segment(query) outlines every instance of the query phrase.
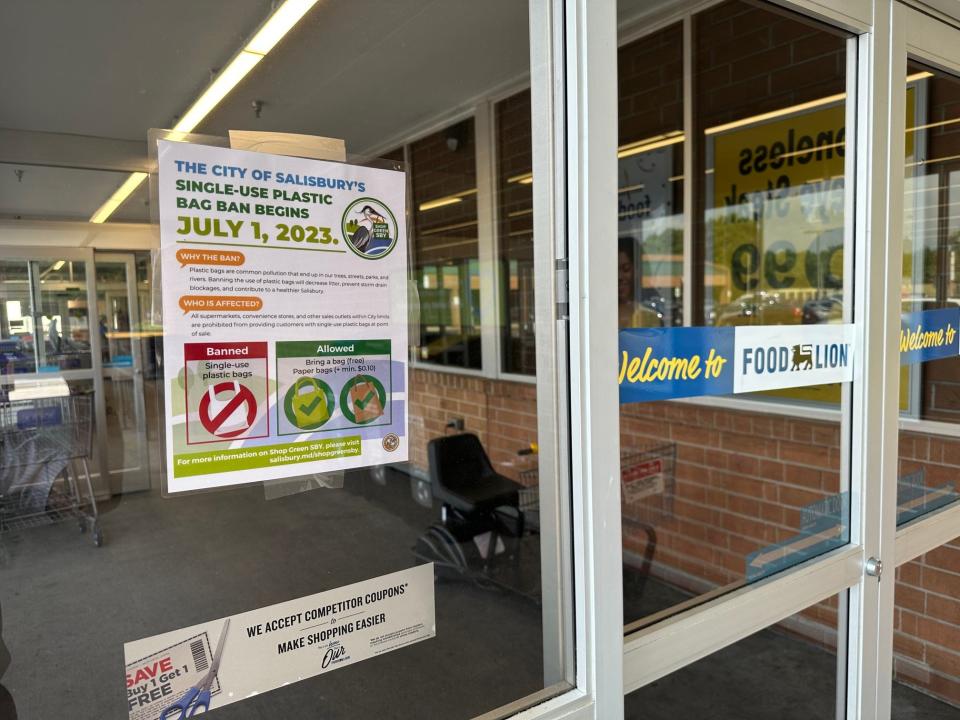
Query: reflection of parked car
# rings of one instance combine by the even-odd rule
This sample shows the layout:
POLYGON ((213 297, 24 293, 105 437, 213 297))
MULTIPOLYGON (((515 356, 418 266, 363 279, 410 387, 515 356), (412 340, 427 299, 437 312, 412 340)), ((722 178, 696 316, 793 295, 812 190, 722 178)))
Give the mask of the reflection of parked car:
POLYGON ((795 324, 800 321, 802 312, 800 307, 784 299, 777 293, 772 293, 765 291, 760 291, 756 293, 746 293, 733 302, 719 309, 716 320, 716 326, 770 325, 795 324))
POLYGON ((838 323, 842 322, 843 310, 843 306, 839 297, 825 297, 807 301, 803 306, 802 311, 802 323, 807 324, 838 323))

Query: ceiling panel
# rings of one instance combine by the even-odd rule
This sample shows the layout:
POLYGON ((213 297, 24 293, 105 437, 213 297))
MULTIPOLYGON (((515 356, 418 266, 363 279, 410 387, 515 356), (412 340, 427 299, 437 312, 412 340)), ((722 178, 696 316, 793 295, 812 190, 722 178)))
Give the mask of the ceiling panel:
MULTIPOLYGON (((522 81, 529 67, 527 4, 521 0, 320 0, 301 23, 227 98, 197 131, 224 136, 229 129, 295 132, 343 137, 350 152, 363 153, 512 82, 522 81), (251 106, 255 99, 264 103, 260 119, 251 106)), ((59 0, 1 0, 0 5, 0 65, 18 71, 0 73, 0 128, 143 141, 150 127, 169 127, 209 82, 212 70, 226 63, 270 11, 270 0, 98 0, 94 3, 59 0)), ((30 182, 13 188, 11 172, 0 179, 2 212, 13 215, 87 218, 122 180, 110 173, 92 173, 81 183, 75 171, 40 168, 30 171, 30 182)), ((144 220, 148 216, 146 185, 116 213, 114 220, 144 220)))
POLYGON ((210 70, 224 63, 271 10, 270 0, 1 0, 0 7, 0 107, 0 127, 137 140, 144 140, 147 127, 168 126, 173 118, 208 83, 210 70))
MULTIPOLYGON (((37 166, 19 166, 0 164, 0 217, 9 218, 78 220, 86 221, 103 202, 127 177, 126 173, 37 166), (16 170, 23 171, 19 178, 16 170)), ((149 215, 146 208, 142 209, 131 206, 129 220, 136 220, 136 211, 140 212, 140 221, 147 219, 149 215)))

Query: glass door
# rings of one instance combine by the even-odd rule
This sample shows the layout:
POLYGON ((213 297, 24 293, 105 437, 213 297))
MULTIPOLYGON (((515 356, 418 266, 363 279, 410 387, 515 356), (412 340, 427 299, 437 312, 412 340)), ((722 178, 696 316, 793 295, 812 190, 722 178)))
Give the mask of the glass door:
MULTIPOLYGON (((93 41, 122 72, 105 72, 104 102, 80 125, 75 117, 33 118, 16 125, 98 142, 83 157, 103 157, 103 147, 120 148, 131 171, 150 168, 129 138, 146 138, 152 122, 179 114, 176 129, 224 136, 230 128, 249 127, 250 90, 256 82, 262 131, 304 131, 341 139, 340 149, 407 175, 408 192, 391 213, 408 218, 412 277, 379 275, 360 292, 376 299, 378 314, 367 318, 326 290, 360 283, 337 263, 344 256, 288 249, 267 272, 252 263, 257 244, 212 262, 213 251, 163 271, 169 293, 174 270, 200 293, 217 283, 239 283, 263 297, 263 314, 245 316, 249 345, 298 341, 315 349, 341 339, 374 340, 373 327, 405 327, 415 349, 402 342, 373 369, 389 382, 361 394, 352 378, 332 400, 321 393, 342 361, 306 357, 294 368, 318 393, 280 392, 277 366, 230 365, 219 350, 235 307, 195 315, 197 341, 209 346, 201 368, 170 352, 175 318, 152 313, 150 327, 138 322, 159 271, 145 255, 128 255, 152 199, 142 173, 70 186, 86 224, 39 223, 46 242, 84 242, 83 250, 39 252, 10 234, 0 240, 19 244, 0 267, 1 321, 11 377, 86 382, 96 391, 99 490, 116 494, 101 507, 102 549, 79 542, 74 527, 53 522, 0 535, 0 718, 64 715, 152 720, 169 715, 191 686, 207 679, 217 717, 446 718, 555 717, 559 709, 583 717, 599 694, 586 667, 599 645, 619 657, 620 637, 595 631, 593 557, 582 554, 606 515, 590 503, 589 473, 570 471, 570 425, 586 419, 567 408, 569 358, 558 313, 563 285, 555 274, 561 240, 554 145, 525 150, 514 124, 496 122, 495 106, 530 82, 534 103, 556 88, 549 75, 563 63, 529 61, 563 26, 551 3, 409 3, 380 7, 289 1, 233 11, 220 2, 179 15, 148 1, 122 20, 139 48, 158 36, 180 38, 158 53, 131 53, 106 31, 93 41), (156 427, 230 427, 240 402, 251 408, 260 398, 256 421, 304 441, 329 430, 304 420, 310 413, 391 407, 408 418, 400 434, 374 422, 356 430, 356 441, 377 441, 386 453, 408 442, 409 462, 301 475, 195 493, 145 492, 148 460, 161 442, 156 427), (522 371, 501 362, 498 253, 507 239, 516 253, 535 262, 536 358, 525 356, 522 371), (499 232, 496 149, 503 143, 519 166, 501 180, 539 199, 504 211, 537 226, 499 232), (130 77, 149 76, 169 85, 156 112, 132 113, 130 77), (326 62, 313 95, 289 80, 324 57, 326 62), (64 691, 51 691, 40 670, 52 662, 65 671, 64 691), (251 400, 239 389, 256 372, 265 393, 251 400), (168 633, 184 633, 183 658, 173 656, 168 633), (157 366, 163 344, 177 371, 157 366), (326 273, 328 289, 298 280, 326 273), (392 601, 389 609, 366 617, 375 602, 392 601), (412 313, 387 316, 391 303, 412 313), (264 612, 263 624, 240 616, 264 612)), ((310 173, 276 173, 276 195, 270 200, 263 175, 192 179, 176 190, 186 207, 209 208, 224 228, 242 201, 277 228, 291 216, 316 224, 361 189, 340 179, 340 169, 298 157, 310 173)), ((74 62, 30 81, 48 97, 64 99, 88 73, 74 62)), ((265 447, 225 430, 189 452, 199 461, 223 453, 265 447)), ((12 36, 42 38, 49 20, 26 6, 12 36)), ((620 677, 596 667, 616 699, 620 677)), ((244 152, 258 173, 275 159, 244 152)), ((97 11, 95 27, 112 28, 118 17, 97 11)), ((217 249, 225 237, 219 229, 206 239, 217 249)))
POLYGON ((960 717, 960 590, 960 391, 960 348, 956 331, 960 328, 960 112, 960 30, 898 3, 893 18, 895 52, 891 60, 891 77, 897 82, 905 75, 904 90, 891 96, 891 157, 904 158, 890 166, 890 195, 893 205, 889 251, 899 261, 898 288, 890 289, 899 304, 890 323, 896 327, 899 360, 892 385, 899 388, 896 407, 890 407, 890 424, 896 428, 885 450, 892 458, 884 479, 888 511, 883 518, 885 534, 890 538, 890 581, 886 596, 880 598, 878 646, 882 665, 875 670, 876 692, 897 720, 913 717, 902 698, 916 690, 930 698, 923 717, 960 717))
POLYGON ((96 266, 95 283, 97 302, 96 319, 102 369, 106 418, 106 433, 111 439, 105 451, 113 494, 124 493, 149 489, 150 481, 144 399, 143 359, 144 349, 139 320, 140 314, 134 254, 98 253, 95 257, 96 266))
POLYGON ((0 249, 0 392, 5 400, 53 397, 66 394, 91 394, 93 398, 94 436, 90 461, 94 487, 98 495, 105 496, 111 491, 102 468, 108 467, 98 429, 104 427, 105 409, 102 396, 100 341, 90 308, 95 306, 92 252, 72 249, 0 249))
POLYGON ((875 331, 882 306, 882 250, 868 240, 884 230, 883 217, 863 211, 884 190, 873 182, 873 159, 861 152, 872 132, 874 86, 886 79, 871 68, 871 14, 852 2, 846 14, 809 11, 808 3, 725 0, 661 13, 652 24, 645 4, 620 0, 619 12, 617 155, 609 170, 619 199, 605 279, 615 290, 620 341, 601 355, 617 354, 620 390, 619 437, 626 717, 727 716, 796 718, 873 716, 860 710, 858 676, 876 581, 863 575, 873 555, 880 515, 874 453, 882 430, 872 419, 879 411, 884 334, 875 331))

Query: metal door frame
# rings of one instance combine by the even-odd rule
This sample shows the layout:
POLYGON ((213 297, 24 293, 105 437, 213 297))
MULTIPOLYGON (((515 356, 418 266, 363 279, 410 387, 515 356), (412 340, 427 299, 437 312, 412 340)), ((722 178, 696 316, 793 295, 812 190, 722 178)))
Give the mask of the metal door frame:
MULTIPOLYGON (((141 440, 138 444, 139 468, 136 472, 142 472, 145 482, 135 490, 148 490, 151 486, 149 447, 147 440, 146 412, 144 398, 142 345, 138 339, 130 337, 131 349, 134 414, 138 434, 141 440)), ((137 285, 135 256, 133 252, 113 251, 94 251, 94 263, 102 262, 124 265, 126 274, 126 295, 130 320, 130 332, 133 333, 134 323, 139 321, 140 313, 137 285)), ((118 471, 108 471, 112 493, 126 492, 123 486, 130 469, 121 467, 118 471)), ((107 373, 111 368, 102 368, 101 373, 107 373)))

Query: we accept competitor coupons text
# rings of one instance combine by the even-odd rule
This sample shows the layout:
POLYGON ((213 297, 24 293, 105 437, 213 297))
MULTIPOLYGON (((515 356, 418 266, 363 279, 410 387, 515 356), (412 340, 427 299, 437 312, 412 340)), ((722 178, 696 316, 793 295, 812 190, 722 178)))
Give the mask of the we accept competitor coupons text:
POLYGON ((163 300, 168 492, 178 492, 407 460, 407 238, 405 224, 405 175, 398 171, 159 140, 158 147, 163 300))

